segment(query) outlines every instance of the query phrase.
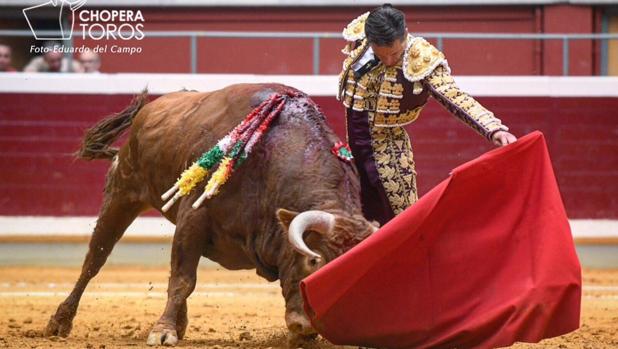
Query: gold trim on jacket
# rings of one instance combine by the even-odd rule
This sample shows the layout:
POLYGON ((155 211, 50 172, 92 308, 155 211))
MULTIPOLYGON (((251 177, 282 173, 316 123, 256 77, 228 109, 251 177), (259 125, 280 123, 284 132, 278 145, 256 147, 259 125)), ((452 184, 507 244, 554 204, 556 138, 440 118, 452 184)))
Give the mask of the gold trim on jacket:
POLYGON ((407 80, 411 82, 416 82, 421 80, 430 75, 434 69, 440 65, 444 65, 446 69, 450 71, 444 54, 441 52, 422 37, 414 37, 410 40, 408 40, 403 59, 403 71, 407 80))
POLYGON ((380 127, 390 127, 403 126, 415 121, 425 105, 402 106, 401 102, 407 92, 418 96, 424 91, 420 80, 430 74, 432 69, 441 64, 448 68, 444 55, 428 43, 425 39, 408 35, 404 56, 402 62, 392 67, 386 67, 381 64, 360 77, 354 77, 353 65, 361 59, 369 47, 366 39, 361 40, 357 48, 351 51, 344 61, 342 71, 339 77, 339 88, 338 99, 342 101, 345 107, 360 111, 368 111, 375 112, 374 125, 380 127), (368 85, 380 86, 376 88, 369 88, 368 85), (410 70, 410 74, 405 72, 410 70))
POLYGON ((365 38, 364 26, 367 18, 370 12, 366 12, 356 18, 352 21, 344 28, 342 32, 343 38, 347 41, 353 42, 359 40, 361 40, 365 38))
POLYGON ((458 87, 447 69, 438 66, 424 81, 429 90, 430 94, 452 114, 490 141, 494 133, 501 130, 508 131, 508 127, 502 124, 500 119, 496 118, 493 113, 484 107, 477 101, 458 87))

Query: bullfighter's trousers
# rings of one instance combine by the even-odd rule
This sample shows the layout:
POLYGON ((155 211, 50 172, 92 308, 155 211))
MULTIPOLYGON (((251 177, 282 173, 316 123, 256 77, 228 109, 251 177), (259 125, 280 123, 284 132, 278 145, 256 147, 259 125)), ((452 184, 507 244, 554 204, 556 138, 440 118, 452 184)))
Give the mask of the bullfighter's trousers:
POLYGON ((348 141, 360 176, 361 188, 361 197, 363 213, 366 219, 379 221, 380 225, 383 225, 396 216, 391 206, 377 169, 367 111, 356 111, 349 107, 346 112, 348 141))

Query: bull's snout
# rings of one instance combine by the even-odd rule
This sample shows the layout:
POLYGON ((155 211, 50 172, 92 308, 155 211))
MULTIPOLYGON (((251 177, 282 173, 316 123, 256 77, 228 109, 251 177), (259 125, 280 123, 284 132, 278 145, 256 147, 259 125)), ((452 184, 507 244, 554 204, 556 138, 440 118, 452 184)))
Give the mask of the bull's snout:
POLYGON ((308 318, 303 313, 293 312, 288 312, 285 317, 286 323, 288 328, 292 333, 301 335, 305 336, 317 333, 312 326, 308 318))

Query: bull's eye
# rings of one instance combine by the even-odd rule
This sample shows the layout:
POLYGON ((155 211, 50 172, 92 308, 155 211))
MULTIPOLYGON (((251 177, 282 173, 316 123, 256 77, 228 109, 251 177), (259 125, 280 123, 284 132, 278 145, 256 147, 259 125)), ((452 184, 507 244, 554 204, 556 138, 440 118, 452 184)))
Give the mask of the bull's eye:
POLYGON ((303 268, 305 272, 305 273, 310 274, 316 271, 321 267, 323 263, 322 259, 318 257, 313 257, 315 258, 305 258, 303 268))
POLYGON ((315 272, 320 267, 321 261, 319 258, 307 258, 305 261, 305 272, 309 274, 315 272))
POLYGON ((317 258, 311 258, 309 261, 309 265, 313 268, 318 266, 319 262, 317 258))

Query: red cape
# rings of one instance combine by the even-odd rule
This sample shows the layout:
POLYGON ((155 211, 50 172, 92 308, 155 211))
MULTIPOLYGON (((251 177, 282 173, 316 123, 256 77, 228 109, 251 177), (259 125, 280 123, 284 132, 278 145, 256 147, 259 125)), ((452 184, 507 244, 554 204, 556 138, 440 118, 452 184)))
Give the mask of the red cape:
POLYGON ((301 282, 306 311, 318 332, 332 343, 387 348, 490 348, 510 345, 517 341, 534 342, 573 331, 579 327, 581 292, 581 270, 568 223, 543 136, 540 132, 533 132, 510 145, 493 150, 455 169, 448 178, 363 242, 301 282))

